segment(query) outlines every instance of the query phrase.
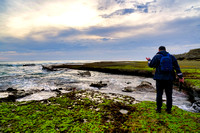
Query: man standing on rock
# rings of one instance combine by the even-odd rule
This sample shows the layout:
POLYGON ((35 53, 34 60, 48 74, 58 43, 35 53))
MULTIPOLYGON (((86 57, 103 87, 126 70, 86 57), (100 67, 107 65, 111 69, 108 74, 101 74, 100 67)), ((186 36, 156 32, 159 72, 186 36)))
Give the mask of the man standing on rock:
POLYGON ((167 113, 171 113, 172 104, 173 80, 175 80, 176 77, 175 70, 179 78, 179 82, 182 82, 183 84, 184 80, 183 75, 181 71, 176 58, 172 55, 167 52, 165 47, 164 46, 160 46, 158 50, 159 52, 154 56, 152 60, 151 59, 146 57, 146 58, 148 61, 149 68, 150 67, 156 68, 155 74, 154 76, 154 80, 156 80, 156 86, 157 94, 156 98, 157 106, 156 112, 159 113, 161 113, 162 101, 163 90, 165 90, 167 100, 166 105, 167 103, 167 110, 166 108, 167 113))

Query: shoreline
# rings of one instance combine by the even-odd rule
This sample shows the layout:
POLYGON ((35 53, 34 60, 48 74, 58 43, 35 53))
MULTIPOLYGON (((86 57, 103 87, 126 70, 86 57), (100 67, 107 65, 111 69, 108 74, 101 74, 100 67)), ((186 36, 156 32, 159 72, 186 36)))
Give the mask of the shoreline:
MULTIPOLYGON (((50 71, 56 71, 63 68, 81 70, 94 71, 106 73, 124 75, 128 75, 145 77, 149 78, 153 78, 154 73, 155 69, 151 68, 148 67, 147 62, 148 61, 110 61, 106 62, 97 62, 81 64, 67 64, 69 63, 64 64, 44 65, 43 64, 43 69, 50 71)), ((195 98, 196 96, 200 98, 200 83, 197 82, 200 75, 200 73, 199 68, 193 70, 196 67, 192 66, 192 68, 193 71, 189 73, 188 68, 184 66, 189 64, 192 65, 190 62, 186 61, 186 63, 180 62, 180 67, 182 67, 181 70, 183 67, 183 76, 187 78, 185 82, 182 87, 182 91, 184 91, 189 95, 189 99, 191 102, 195 102, 196 100, 195 98), (191 82, 188 82, 196 75, 197 75, 197 80, 195 77, 195 84, 191 82), (196 74, 196 71, 199 71, 199 72, 199 73, 196 74), (188 70, 187 72, 184 70, 188 70), (191 76, 192 74, 192 78, 191 76)), ((177 88, 179 87, 179 83, 177 78, 174 82, 174 84, 177 88)), ((197 61, 197 66, 200 65, 200 62, 197 61)))

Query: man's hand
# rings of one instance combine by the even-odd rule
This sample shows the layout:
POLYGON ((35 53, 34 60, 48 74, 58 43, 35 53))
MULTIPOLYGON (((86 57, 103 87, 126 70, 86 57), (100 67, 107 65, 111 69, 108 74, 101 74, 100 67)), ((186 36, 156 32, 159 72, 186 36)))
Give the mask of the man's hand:
POLYGON ((149 61, 151 59, 148 57, 146 57, 146 60, 149 61))
POLYGON ((179 78, 179 82, 185 83, 184 82, 184 78, 179 78))

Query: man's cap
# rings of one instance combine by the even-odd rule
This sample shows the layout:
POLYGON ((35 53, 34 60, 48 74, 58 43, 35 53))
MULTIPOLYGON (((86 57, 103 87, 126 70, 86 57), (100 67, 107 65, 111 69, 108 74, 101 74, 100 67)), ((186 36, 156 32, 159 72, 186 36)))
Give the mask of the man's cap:
POLYGON ((159 49, 159 50, 163 50, 166 51, 166 48, 164 46, 160 46, 159 49))

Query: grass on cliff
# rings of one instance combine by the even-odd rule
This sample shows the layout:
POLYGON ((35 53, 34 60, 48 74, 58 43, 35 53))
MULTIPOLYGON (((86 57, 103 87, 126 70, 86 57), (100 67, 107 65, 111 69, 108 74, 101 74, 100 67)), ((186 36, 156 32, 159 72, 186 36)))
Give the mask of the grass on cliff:
POLYGON ((22 102, 12 103, 0 103, 0 126, 0 132, 65 132, 132 132, 200 132, 200 114, 196 113, 187 112, 173 106, 172 110, 172 114, 168 114, 164 111, 165 105, 164 106, 161 113, 159 114, 155 112, 156 105, 155 102, 142 102, 137 104, 131 105, 126 105, 123 103, 116 103, 111 100, 104 100, 104 102, 98 104, 86 98, 82 100, 74 98, 74 93, 70 93, 61 97, 55 98, 51 98, 47 100, 41 101, 22 102), (129 111, 127 114, 122 114, 120 111, 121 109, 129 111))
POLYGON ((119 61, 115 62, 102 62, 90 63, 86 64, 87 67, 100 68, 116 69, 127 70, 143 70, 152 71, 153 69, 148 67, 147 62, 145 61, 119 61))
POLYGON ((198 87, 196 88, 200 88, 200 61, 179 61, 179 64, 182 71, 186 80, 186 82, 193 86, 198 87))

